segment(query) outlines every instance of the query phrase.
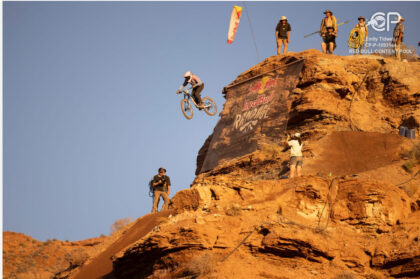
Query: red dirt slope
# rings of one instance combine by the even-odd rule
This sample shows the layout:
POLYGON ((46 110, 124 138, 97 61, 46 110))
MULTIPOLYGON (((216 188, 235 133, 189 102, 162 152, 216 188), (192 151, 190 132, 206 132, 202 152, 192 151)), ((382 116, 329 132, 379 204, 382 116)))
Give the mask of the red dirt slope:
POLYGON ((106 278, 112 278, 110 272, 111 274, 113 268, 111 258, 113 256, 124 248, 138 240, 147 234, 165 218, 170 215, 171 211, 166 211, 153 214, 149 214, 137 220, 135 224, 120 237, 116 242, 111 245, 103 252, 82 267, 80 271, 70 278, 77 279, 85 279, 102 278, 106 276, 106 278))

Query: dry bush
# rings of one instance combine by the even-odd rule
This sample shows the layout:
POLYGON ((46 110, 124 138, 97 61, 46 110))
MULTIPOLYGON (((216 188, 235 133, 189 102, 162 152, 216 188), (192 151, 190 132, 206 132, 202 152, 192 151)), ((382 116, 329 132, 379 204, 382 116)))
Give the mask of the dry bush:
POLYGON ((413 160, 410 160, 406 162, 402 165, 402 167, 406 172, 411 173, 413 172, 413 168, 415 167, 415 164, 413 160))
POLYGON ((416 181, 411 181, 407 183, 403 185, 402 185, 401 189, 404 190, 409 197, 413 197, 417 192, 419 188, 419 186, 416 181))
MULTIPOLYGON (((416 48, 413 46, 407 46, 406 44, 402 43, 400 48, 401 50, 401 60, 405 59, 409 62, 414 62, 418 61, 419 57, 416 48)), ((384 51, 379 53, 379 56, 387 58, 396 57, 395 50, 394 46, 390 46, 382 49, 384 51)))
POLYGON ((411 173, 412 173, 416 165, 420 163, 420 142, 417 142, 413 147, 408 153, 407 156, 409 160, 402 165, 402 167, 406 172, 411 173))
POLYGON ((77 249, 72 250, 71 253, 66 253, 65 256, 65 260, 68 261, 71 266, 79 266, 83 265, 85 261, 89 258, 89 256, 85 250, 81 248, 77 248, 77 249))
POLYGON ((199 276, 206 275, 210 277, 215 275, 215 271, 216 261, 215 257, 210 252, 206 252, 193 258, 192 259, 188 264, 186 268, 186 275, 191 275, 193 279, 199 276))
POLYGON ((348 272, 343 272, 339 274, 338 274, 333 278, 335 279, 354 279, 356 278, 352 273, 348 272))
POLYGON ((226 209, 225 214, 229 216, 237 216, 241 214, 241 207, 237 204, 233 204, 231 205, 226 209))
POLYGON ((132 222, 132 218, 130 217, 126 218, 120 219, 116 221, 111 225, 110 232, 111 235, 115 233, 120 230, 127 225, 132 222))
POLYGON ((410 153, 411 153, 412 158, 416 163, 420 163, 420 142, 417 142, 413 147, 413 148, 410 153))
POLYGON ((366 278, 369 279, 384 279, 389 278, 387 277, 382 273, 378 271, 373 270, 366 278))
POLYGON ((273 159, 278 158, 282 152, 282 148, 279 146, 275 144, 264 144, 263 146, 262 144, 261 151, 264 153, 270 156, 272 160, 273 159))

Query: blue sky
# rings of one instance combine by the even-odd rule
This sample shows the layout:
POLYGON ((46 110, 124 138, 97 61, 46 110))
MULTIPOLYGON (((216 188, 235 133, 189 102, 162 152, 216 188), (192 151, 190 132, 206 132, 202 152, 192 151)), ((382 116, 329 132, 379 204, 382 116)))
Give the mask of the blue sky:
MULTIPOLYGON (((177 191, 188 188, 193 180, 198 151, 217 123, 218 116, 212 117, 196 111, 193 120, 185 120, 180 110, 180 96, 174 93, 182 81, 182 73, 190 69, 204 81, 206 87, 201 95, 213 98, 221 110, 224 102, 221 90, 241 73, 258 62, 247 19, 244 12, 234 43, 230 45, 226 44, 228 27, 232 6, 239 2, 3 2, 3 230, 22 232, 40 240, 51 238, 78 240, 109 233, 110 226, 116 220, 127 217, 137 218, 149 212, 153 203, 148 196, 147 183, 161 165, 166 168, 173 184, 171 196, 177 191)), ((320 39, 317 35, 304 40, 303 35, 317 30, 325 9, 331 9, 340 21, 351 20, 349 24, 341 26, 336 54, 348 55, 346 39, 360 14, 368 18, 376 12, 397 11, 407 19, 405 41, 409 45, 417 46, 420 2, 246 2, 257 42, 261 60, 276 54, 274 29, 281 15, 287 15, 292 26, 291 42, 288 51, 300 51, 311 48, 320 49, 320 39)), ((392 31, 372 32, 371 36, 391 36, 392 31)))

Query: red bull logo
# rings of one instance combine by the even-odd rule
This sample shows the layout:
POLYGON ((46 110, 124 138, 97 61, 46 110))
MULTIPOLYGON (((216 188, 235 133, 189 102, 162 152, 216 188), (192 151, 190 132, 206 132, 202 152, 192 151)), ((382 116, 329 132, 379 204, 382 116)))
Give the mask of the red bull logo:
POLYGON ((268 90, 268 89, 273 88, 276 84, 276 80, 268 76, 266 76, 262 78, 260 82, 258 82, 250 89, 251 93, 256 93, 261 94, 268 90))

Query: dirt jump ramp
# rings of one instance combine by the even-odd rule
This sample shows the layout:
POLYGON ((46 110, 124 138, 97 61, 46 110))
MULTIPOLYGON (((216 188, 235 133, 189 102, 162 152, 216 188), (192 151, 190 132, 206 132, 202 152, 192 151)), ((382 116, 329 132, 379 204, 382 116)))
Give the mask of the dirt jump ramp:
POLYGON ((372 132, 335 131, 309 146, 312 157, 307 159, 304 168, 305 173, 330 173, 335 176, 340 175, 351 175, 378 168, 394 163, 400 160, 405 146, 410 141, 396 134, 387 134, 372 132))

